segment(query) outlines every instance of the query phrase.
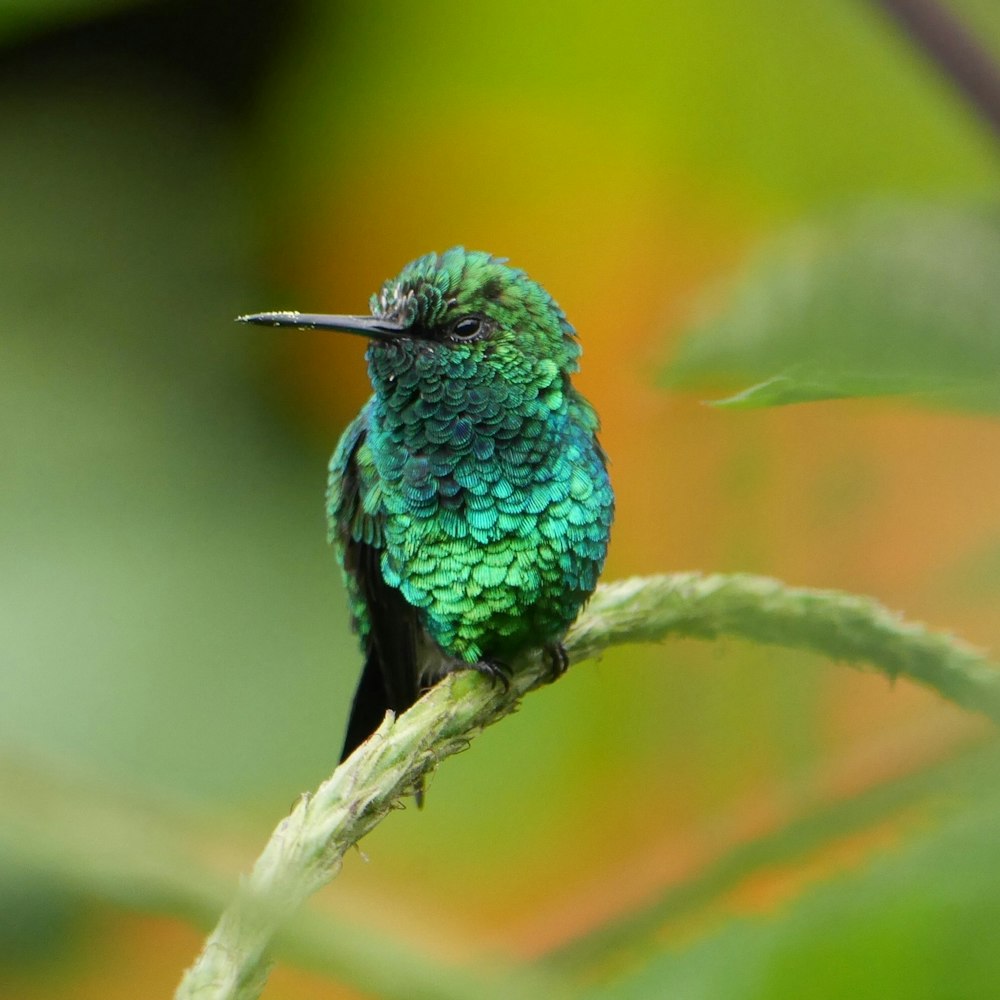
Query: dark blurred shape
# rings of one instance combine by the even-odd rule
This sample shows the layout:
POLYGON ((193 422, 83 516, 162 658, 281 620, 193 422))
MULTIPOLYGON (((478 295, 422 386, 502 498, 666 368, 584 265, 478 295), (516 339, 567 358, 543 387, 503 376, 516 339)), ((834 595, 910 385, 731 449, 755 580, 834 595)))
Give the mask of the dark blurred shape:
POLYGON ((97 69, 108 63, 133 62, 148 76, 181 76, 219 110, 239 117, 250 113, 268 78, 268 68, 297 29, 302 6, 300 1, 261 0, 237 6, 224 0, 192 2, 164 0, 63 24, 0 50, 0 86, 27 73, 35 76, 47 66, 80 61, 97 69))
POLYGON ((58 948, 67 941, 68 934, 78 928, 85 910, 78 897, 52 879, 48 879, 33 870, 29 872, 17 864, 10 864, 0 859, 0 898, 4 899, 0 912, 0 962, 9 968, 31 965, 50 968, 59 957, 58 948))
POLYGON ((934 0, 875 0, 878 4, 897 20, 911 37, 937 64, 989 124, 1000 136, 1000 71, 990 55, 969 30, 945 5, 934 0))

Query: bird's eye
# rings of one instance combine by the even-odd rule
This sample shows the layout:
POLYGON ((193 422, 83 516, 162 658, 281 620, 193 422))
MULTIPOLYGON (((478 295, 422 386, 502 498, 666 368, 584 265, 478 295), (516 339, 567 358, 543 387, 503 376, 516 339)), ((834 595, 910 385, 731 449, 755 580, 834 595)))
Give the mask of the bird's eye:
POLYGON ((478 336, 482 331, 484 325, 482 317, 474 315, 462 317, 456 320, 451 326, 450 332, 454 338, 462 340, 469 340, 478 336))

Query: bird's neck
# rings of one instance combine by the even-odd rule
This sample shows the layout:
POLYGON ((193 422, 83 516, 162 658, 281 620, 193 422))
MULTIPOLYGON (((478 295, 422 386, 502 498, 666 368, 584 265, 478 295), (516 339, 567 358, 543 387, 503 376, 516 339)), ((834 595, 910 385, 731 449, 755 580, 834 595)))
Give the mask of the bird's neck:
POLYGON ((384 441, 411 454, 470 453, 486 461, 529 434, 541 447, 546 439, 557 439, 567 418, 568 386, 549 387, 542 393, 528 386, 494 383, 463 385, 450 382, 408 385, 393 382, 376 392, 372 416, 384 441))

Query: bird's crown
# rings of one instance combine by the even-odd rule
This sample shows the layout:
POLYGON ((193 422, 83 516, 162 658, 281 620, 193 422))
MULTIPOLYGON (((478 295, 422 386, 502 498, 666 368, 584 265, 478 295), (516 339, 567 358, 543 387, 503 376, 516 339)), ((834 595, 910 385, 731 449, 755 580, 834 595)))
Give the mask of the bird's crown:
POLYGON ((431 252, 408 263, 397 276, 385 282, 378 294, 372 296, 370 304, 372 315, 422 331, 432 339, 455 343, 471 343, 496 339, 516 342, 523 351, 545 355, 565 369, 574 371, 580 351, 573 328, 551 295, 522 270, 508 265, 506 260, 482 251, 470 251, 458 246, 439 254, 431 252))

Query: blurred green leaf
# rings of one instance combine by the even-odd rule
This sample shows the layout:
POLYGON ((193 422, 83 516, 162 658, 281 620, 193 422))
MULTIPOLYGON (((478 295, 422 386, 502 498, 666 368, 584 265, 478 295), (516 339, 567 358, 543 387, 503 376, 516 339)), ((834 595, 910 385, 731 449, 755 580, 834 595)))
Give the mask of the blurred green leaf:
POLYGON ((714 297, 714 314, 689 330, 666 374, 669 386, 692 388, 752 381, 751 385, 715 405, 752 408, 835 398, 907 394, 933 404, 978 410, 1000 410, 1000 222, 996 207, 872 204, 796 228, 761 249, 745 266, 726 292, 714 297))
MULTIPOLYGON (((979 1000, 993 995, 1000 976, 1000 954, 993 931, 1000 919, 1000 868, 996 848, 1000 827, 1000 800, 995 791, 1000 766, 995 745, 924 773, 890 784, 759 843, 742 846, 701 880, 675 890, 644 921, 632 922, 635 933, 618 937, 619 956, 595 953, 614 979, 591 988, 585 995, 596 1000, 641 1000, 677 996, 689 1000, 761 1000, 905 997, 909 1000, 979 1000), (900 821, 896 847, 881 850, 870 864, 847 874, 848 863, 832 861, 833 881, 810 886, 802 896, 758 916, 731 918, 734 905, 723 893, 754 877, 779 877, 800 851, 816 852, 825 839, 835 847, 838 839, 888 820, 890 833, 894 813, 900 821), (673 934, 658 929, 672 920, 673 934)), ((595 958, 579 946, 575 949, 585 966, 595 958)))

